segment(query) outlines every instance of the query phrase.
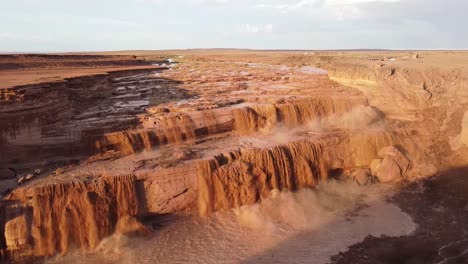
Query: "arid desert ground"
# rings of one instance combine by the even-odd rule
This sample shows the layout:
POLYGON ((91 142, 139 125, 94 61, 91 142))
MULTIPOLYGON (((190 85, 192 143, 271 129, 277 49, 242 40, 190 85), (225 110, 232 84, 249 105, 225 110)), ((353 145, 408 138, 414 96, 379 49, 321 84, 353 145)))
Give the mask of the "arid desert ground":
POLYGON ((127 51, 98 53, 36 54, 0 54, 0 259, 8 263, 296 263, 370 264, 468 263, 468 51, 270 51, 213 49, 209 50, 127 51))

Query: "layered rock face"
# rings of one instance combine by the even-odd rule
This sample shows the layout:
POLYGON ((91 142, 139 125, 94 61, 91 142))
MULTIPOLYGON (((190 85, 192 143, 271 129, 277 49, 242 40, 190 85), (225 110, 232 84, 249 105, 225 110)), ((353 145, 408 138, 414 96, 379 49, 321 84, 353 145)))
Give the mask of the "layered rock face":
POLYGON ((417 138, 419 146, 424 146, 425 151, 411 154, 419 159, 417 163, 428 162, 434 168, 420 173, 427 176, 437 170, 447 169, 453 166, 461 166, 467 164, 466 153, 463 142, 466 134, 464 114, 468 106, 468 93, 466 87, 468 80, 467 68, 463 58, 458 59, 456 55, 444 57, 429 53, 424 56, 416 58, 410 58, 405 54, 396 57, 396 61, 389 61, 377 56, 369 56, 366 60, 344 59, 333 56, 318 57, 309 59, 310 63, 320 66, 328 70, 330 78, 342 84, 351 86, 362 91, 369 100, 369 104, 383 111, 388 119, 398 124, 398 131, 407 131, 417 138))

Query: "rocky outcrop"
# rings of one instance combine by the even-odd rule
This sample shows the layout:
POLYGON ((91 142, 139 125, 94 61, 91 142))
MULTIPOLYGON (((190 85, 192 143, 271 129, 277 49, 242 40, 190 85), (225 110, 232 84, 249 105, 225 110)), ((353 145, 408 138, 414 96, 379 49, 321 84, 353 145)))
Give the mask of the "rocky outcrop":
POLYGON ((379 181, 383 183, 391 183, 401 181, 402 179, 401 169, 400 168, 395 160, 389 157, 385 157, 387 158, 382 159, 378 165, 377 163, 377 165, 374 172, 379 181))
POLYGON ((378 152, 378 156, 384 159, 387 157, 393 158, 400 168, 402 177, 404 177, 409 169, 410 167, 410 162, 406 157, 397 147, 393 146, 390 146, 383 148, 378 152))
POLYGON ((188 208, 196 208, 196 203, 198 192, 197 171, 195 161, 190 163, 170 168, 162 168, 152 172, 139 176, 138 193, 140 194, 141 202, 141 213, 145 215, 160 215, 174 213, 182 211, 188 208))
POLYGON ((384 148, 380 150, 378 154, 381 159, 377 159, 373 160, 370 166, 373 174, 378 178, 380 182, 385 183, 389 183, 401 181, 404 177, 410 166, 410 162, 397 148, 393 146, 389 146, 384 148))

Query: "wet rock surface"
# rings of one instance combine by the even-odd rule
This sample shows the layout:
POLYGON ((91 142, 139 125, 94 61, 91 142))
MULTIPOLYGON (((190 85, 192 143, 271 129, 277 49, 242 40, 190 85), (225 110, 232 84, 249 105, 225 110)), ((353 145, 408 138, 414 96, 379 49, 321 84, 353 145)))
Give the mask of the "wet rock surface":
POLYGON ((138 126, 139 121, 137 115, 145 112, 147 108, 172 100, 190 97, 189 93, 178 88, 180 82, 157 77, 158 70, 138 70, 104 75, 81 77, 69 80, 64 83, 37 85, 14 88, 24 94, 20 102, 10 102, 1 105, 0 112, 3 118, 0 122, 0 144, 3 150, 0 156, 0 164, 9 164, 21 169, 24 165, 31 166, 49 161, 66 161, 72 158, 80 158, 96 153, 94 142, 99 139, 106 133, 119 130, 124 130, 138 126))

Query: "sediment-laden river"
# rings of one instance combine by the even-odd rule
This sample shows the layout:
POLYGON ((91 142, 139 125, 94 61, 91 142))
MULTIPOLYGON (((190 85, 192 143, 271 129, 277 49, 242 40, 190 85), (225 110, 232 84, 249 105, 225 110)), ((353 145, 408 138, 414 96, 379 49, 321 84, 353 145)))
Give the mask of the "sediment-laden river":
POLYGON ((386 186, 367 186, 363 187, 351 182, 331 182, 322 184, 315 190, 304 189, 295 193, 273 191, 270 198, 257 204, 217 213, 206 219, 193 216, 181 217, 166 216, 159 219, 152 234, 145 238, 128 238, 116 235, 105 239, 97 251, 92 253, 82 253, 78 251, 62 257, 49 258, 48 263, 160 263, 164 264, 183 263, 310 263, 318 264, 327 263, 331 256, 362 240, 367 236, 401 236, 413 232, 417 227, 410 217, 394 205, 384 200, 393 191, 386 186))

